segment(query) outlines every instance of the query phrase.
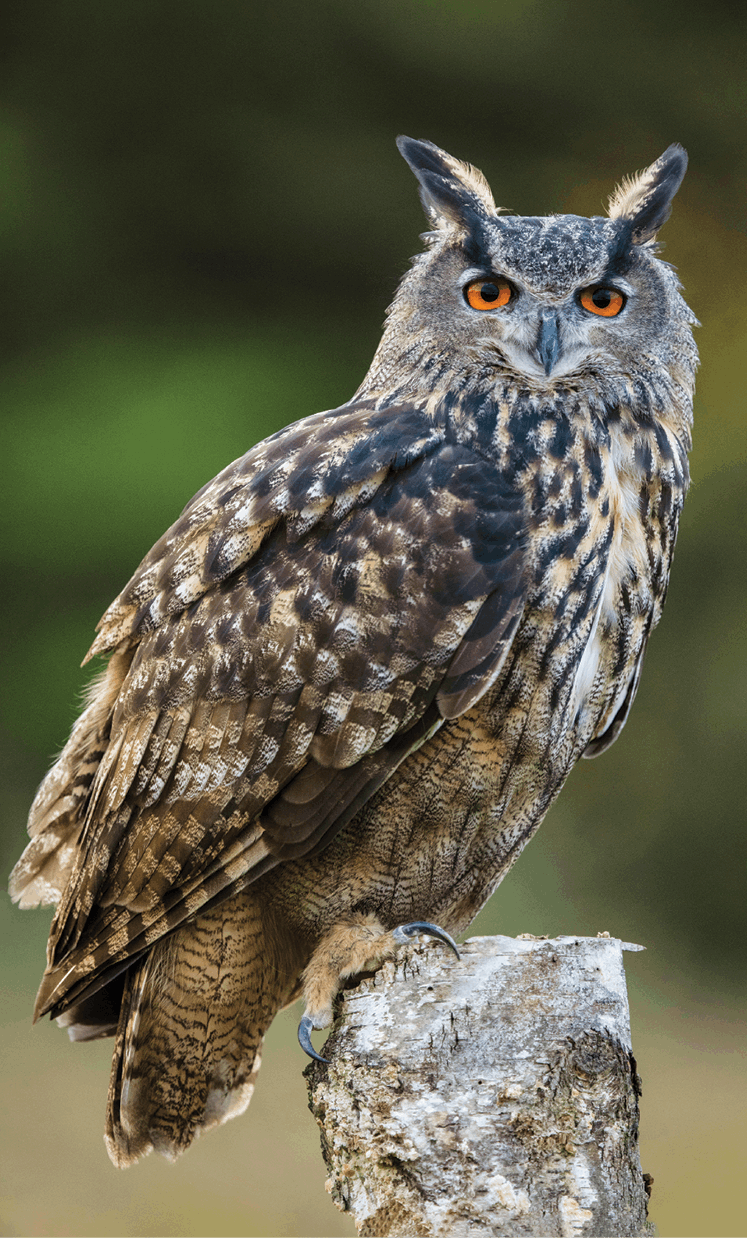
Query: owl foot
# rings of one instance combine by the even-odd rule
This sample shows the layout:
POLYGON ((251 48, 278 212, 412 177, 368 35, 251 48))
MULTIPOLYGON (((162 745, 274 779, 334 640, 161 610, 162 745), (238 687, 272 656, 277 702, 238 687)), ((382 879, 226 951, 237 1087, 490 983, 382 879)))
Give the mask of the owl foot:
POLYGON ((325 1063, 329 1061, 316 1052, 310 1040, 310 1031, 328 1027, 332 1021, 332 1003, 344 980, 364 972, 374 970, 384 961, 394 955, 398 948, 422 934, 433 938, 448 946, 459 957, 459 951, 453 939, 442 928, 425 921, 414 921, 387 931, 375 917, 362 915, 336 926, 321 941, 303 975, 303 987, 306 1009, 298 1027, 298 1040, 304 1052, 313 1059, 325 1063))

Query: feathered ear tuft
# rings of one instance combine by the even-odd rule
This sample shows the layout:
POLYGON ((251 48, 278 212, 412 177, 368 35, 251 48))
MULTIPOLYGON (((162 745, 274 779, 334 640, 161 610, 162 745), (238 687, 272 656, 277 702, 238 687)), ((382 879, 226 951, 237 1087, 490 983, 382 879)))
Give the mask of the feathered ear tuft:
POLYGON ((493 215, 497 213, 493 197, 485 177, 479 170, 454 158, 431 142, 402 136, 397 138, 397 147, 419 181, 421 200, 427 216, 436 227, 453 226, 469 229, 477 216, 493 215))
POLYGON ((609 218, 629 221, 631 226, 631 238, 634 244, 642 244, 653 239, 670 214, 672 200, 682 182, 687 166, 687 154, 683 147, 676 143, 669 146, 659 159, 648 168, 630 178, 625 178, 609 200, 609 218))

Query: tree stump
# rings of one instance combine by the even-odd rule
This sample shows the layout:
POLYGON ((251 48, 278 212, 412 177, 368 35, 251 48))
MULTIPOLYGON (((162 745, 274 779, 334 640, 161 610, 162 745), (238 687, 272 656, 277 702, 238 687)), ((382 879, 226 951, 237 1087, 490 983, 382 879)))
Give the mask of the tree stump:
POLYGON ((331 1064, 308 1067, 310 1106, 321 1129, 323 1155, 330 1173, 326 1185, 340 1209, 351 1212, 361 1235, 427 1235, 466 1238, 488 1235, 628 1236, 646 1233, 647 1182, 641 1172, 637 1143, 640 1085, 632 1050, 622 949, 639 949, 603 935, 596 938, 561 937, 551 940, 498 937, 471 939, 461 947, 461 962, 433 943, 411 947, 338 999, 337 1018, 323 1052, 331 1064))

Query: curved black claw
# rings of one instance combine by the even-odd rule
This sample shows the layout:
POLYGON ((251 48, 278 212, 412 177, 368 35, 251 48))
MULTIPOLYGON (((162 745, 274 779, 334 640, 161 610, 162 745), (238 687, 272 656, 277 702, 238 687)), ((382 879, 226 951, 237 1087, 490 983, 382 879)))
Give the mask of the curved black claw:
POLYGON ((298 1040, 301 1047, 308 1056, 315 1060, 325 1064, 329 1064, 329 1060, 317 1053, 312 1044, 310 1039, 310 1035, 313 1025, 311 1018, 305 1013, 300 1020, 298 1031, 298 1040))
POLYGON ((456 944, 449 934, 439 927, 428 922, 422 921, 416 921, 396 927, 393 931, 393 935, 396 940, 403 943, 421 934, 431 937, 440 941, 451 949, 459 960, 459 952, 456 944))

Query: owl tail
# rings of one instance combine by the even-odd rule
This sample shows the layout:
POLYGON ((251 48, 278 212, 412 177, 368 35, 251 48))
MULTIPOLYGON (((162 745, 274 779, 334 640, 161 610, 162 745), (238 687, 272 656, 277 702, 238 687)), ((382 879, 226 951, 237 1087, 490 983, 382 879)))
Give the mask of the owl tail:
POLYGON ((244 1112, 251 1098, 259 1069, 262 1038, 276 1012, 293 996, 297 973, 279 951, 277 940, 249 892, 242 892, 158 942, 146 957, 130 969, 125 982, 110 1079, 105 1138, 110 1157, 122 1169, 154 1149, 173 1160, 186 1150, 198 1134, 244 1112))

